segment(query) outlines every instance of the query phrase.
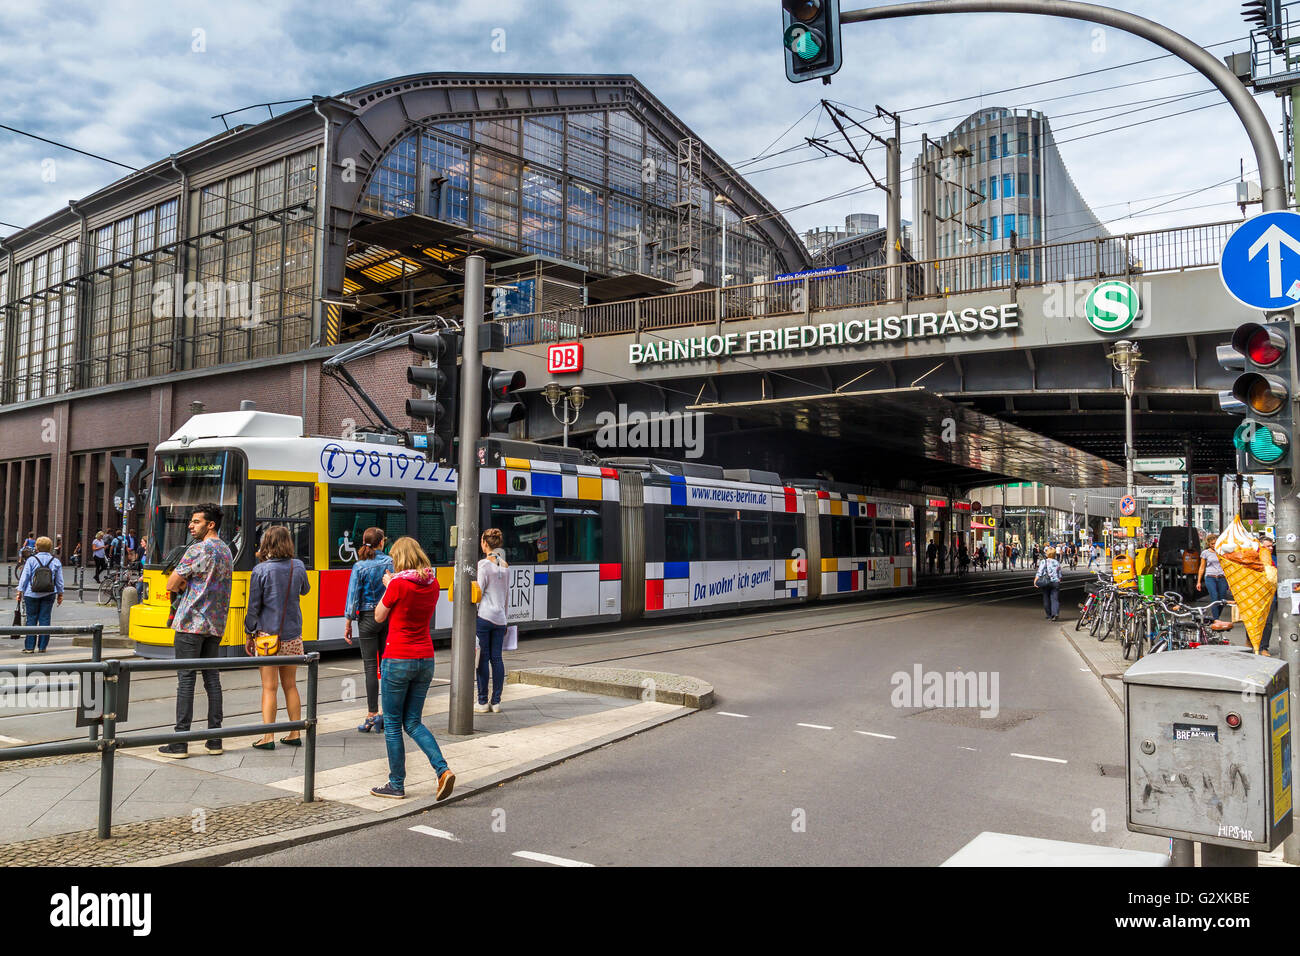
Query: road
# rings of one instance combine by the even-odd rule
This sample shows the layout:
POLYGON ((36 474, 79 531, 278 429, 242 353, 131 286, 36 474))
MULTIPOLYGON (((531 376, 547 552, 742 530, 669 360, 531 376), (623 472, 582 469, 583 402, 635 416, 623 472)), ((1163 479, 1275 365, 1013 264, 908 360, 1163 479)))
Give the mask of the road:
MULTIPOLYGON (((1166 842, 1128 833, 1124 825, 1122 715, 1056 626, 1044 620, 1039 600, 1020 575, 1015 587, 986 578, 970 585, 898 599, 645 627, 623 634, 555 640, 528 656, 607 661, 703 677, 719 689, 713 708, 418 816, 249 860, 240 865, 557 865, 567 861, 595 865, 938 865, 984 830, 1070 841, 1163 851, 1166 842), (909 697, 903 684, 917 672, 976 672, 994 706, 951 707, 909 697)), ((1066 599, 1064 617, 1073 618, 1074 602, 1066 599)))

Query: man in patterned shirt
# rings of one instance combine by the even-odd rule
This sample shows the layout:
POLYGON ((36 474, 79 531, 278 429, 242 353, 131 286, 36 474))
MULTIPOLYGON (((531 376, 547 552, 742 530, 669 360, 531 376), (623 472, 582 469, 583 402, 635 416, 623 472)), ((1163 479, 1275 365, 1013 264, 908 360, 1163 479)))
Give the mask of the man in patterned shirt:
MULTIPOLYGON (((173 621, 176 660, 216 657, 227 620, 231 596, 233 562, 230 549, 218 534, 223 512, 216 504, 202 504, 193 511, 188 527, 194 540, 167 581, 167 591, 180 594, 173 621)), ((189 732, 192 720, 196 670, 178 670, 176 732, 189 732)), ((218 671, 204 669, 203 678, 208 704, 208 730, 220 729, 222 722, 222 691, 218 671)), ((188 757, 188 744, 182 742, 161 746, 158 751, 166 757, 183 758, 188 757)), ((207 754, 219 755, 223 752, 221 739, 209 739, 205 745, 207 754)))

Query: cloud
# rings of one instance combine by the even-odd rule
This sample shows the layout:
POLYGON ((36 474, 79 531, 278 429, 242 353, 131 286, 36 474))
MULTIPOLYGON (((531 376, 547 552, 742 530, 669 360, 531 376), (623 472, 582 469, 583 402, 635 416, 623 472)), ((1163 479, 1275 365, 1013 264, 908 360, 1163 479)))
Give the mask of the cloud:
MULTIPOLYGON (((333 6, 299 0, 278 4, 249 0, 183 3, 111 1, 0 8, 0 110, 7 124, 135 166, 147 165, 223 130, 213 115, 253 104, 337 93, 392 76, 429 71, 596 73, 631 73, 726 160, 737 163, 768 149, 792 151, 743 168, 776 208, 791 209, 870 182, 861 169, 836 156, 773 169, 818 155, 802 139, 831 130, 817 104, 823 96, 844 104, 864 123, 878 105, 904 113, 904 169, 912 162, 921 132, 940 136, 979 106, 1041 107, 1052 117, 1067 165, 1081 191, 1105 220, 1235 176, 1240 158, 1255 166, 1247 139, 1231 110, 1223 105, 1152 123, 1146 120, 1219 99, 1217 94, 1129 114, 1135 101, 1208 87, 1200 77, 1161 79, 1190 69, 1172 58, 1116 69, 1108 68, 1163 53, 1144 40, 1058 18, 994 14, 940 16, 844 25, 845 65, 829 88, 817 82, 794 85, 784 79, 778 12, 769 0, 720 3, 563 0, 444 0, 420 3, 368 0, 333 6), (493 30, 504 30, 505 52, 492 52, 493 30), (1011 89, 1063 75, 1063 82, 1011 89), (1078 112, 1110 105, 1110 112, 1078 112), (1069 131, 1066 126, 1106 118, 1069 131)), ((0 204, 4 221, 26 225, 119 178, 125 170, 0 130, 0 204), (57 181, 42 180, 42 159, 54 159, 57 181)), ((1235 217, 1231 184, 1159 208, 1143 219, 1120 219, 1115 230, 1235 217), (1179 210, 1213 201, 1211 208, 1179 210)), ((1235 6, 1198 0, 1177 5, 1177 28, 1203 44, 1246 36, 1235 6)), ((871 190, 796 210, 788 216, 797 229, 840 222, 848 212, 885 212, 882 192, 871 190)), ((1170 5, 1143 0, 1128 5, 1153 18, 1169 17, 1170 5)), ((1274 125, 1280 124, 1279 100, 1258 98, 1274 125)), ((264 106, 230 118, 252 123, 268 114, 264 106)), ((884 178, 883 153, 868 152, 874 173, 884 178)), ((1216 56, 1248 44, 1213 48, 1216 56)))

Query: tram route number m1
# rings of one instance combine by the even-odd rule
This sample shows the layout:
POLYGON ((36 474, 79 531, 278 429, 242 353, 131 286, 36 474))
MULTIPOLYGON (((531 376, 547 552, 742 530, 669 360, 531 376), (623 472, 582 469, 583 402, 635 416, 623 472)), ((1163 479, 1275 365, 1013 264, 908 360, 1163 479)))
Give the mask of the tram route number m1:
POLYGON ((1017 302, 978 308, 973 307, 941 313, 927 312, 794 326, 629 344, 629 365, 643 365, 757 354, 802 351, 824 348, 858 346, 870 343, 988 333, 1019 328, 1021 316, 1017 302))

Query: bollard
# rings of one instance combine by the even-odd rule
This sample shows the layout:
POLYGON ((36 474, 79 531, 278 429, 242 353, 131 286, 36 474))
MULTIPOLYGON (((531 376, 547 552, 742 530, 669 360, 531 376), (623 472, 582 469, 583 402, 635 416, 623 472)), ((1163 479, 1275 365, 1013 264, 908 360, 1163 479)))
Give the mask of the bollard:
POLYGON ((119 630, 121 635, 128 636, 130 632, 130 612, 132 607, 139 603, 139 590, 134 586, 126 586, 122 592, 121 605, 119 609, 119 630))
POLYGON ((116 712, 118 701, 118 675, 120 671, 120 661, 113 660, 108 663, 108 670, 103 677, 101 707, 104 729, 103 738, 100 742, 101 763, 100 768, 99 807, 97 836, 101 841, 111 838, 114 755, 116 747, 116 712))
POLYGON ((319 653, 315 652, 309 655, 308 671, 306 719, 304 755, 305 762, 304 771, 304 802, 314 802, 315 767, 316 757, 316 737, 319 653))

